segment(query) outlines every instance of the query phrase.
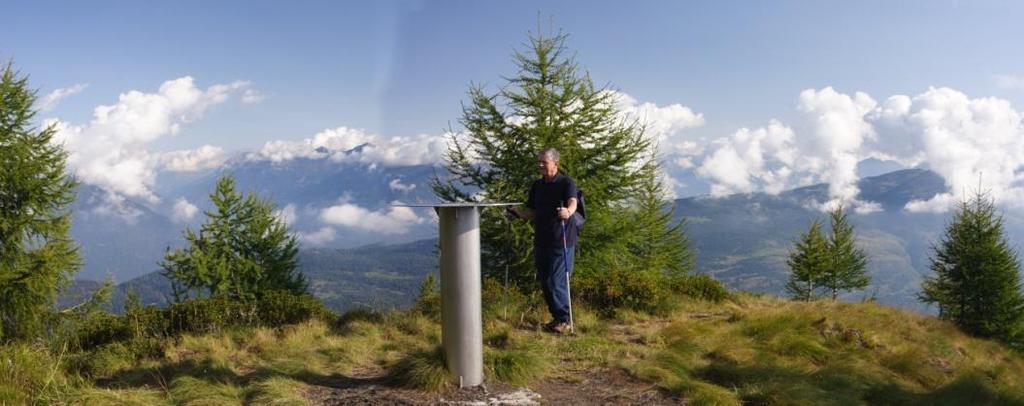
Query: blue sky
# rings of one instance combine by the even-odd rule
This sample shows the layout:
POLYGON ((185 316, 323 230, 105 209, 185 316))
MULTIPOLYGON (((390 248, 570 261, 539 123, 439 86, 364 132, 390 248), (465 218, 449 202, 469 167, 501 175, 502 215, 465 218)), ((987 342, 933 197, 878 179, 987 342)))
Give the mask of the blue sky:
MULTIPOLYGON (((152 92, 163 81, 191 74, 200 86, 245 79, 269 97, 261 105, 243 109, 225 106, 190 128, 185 135, 208 137, 235 148, 255 148, 263 141, 308 136, 323 128, 345 125, 392 135, 437 132, 456 116, 469 82, 500 83, 500 76, 513 73, 509 55, 540 22, 545 29, 553 24, 571 35, 569 45, 598 82, 609 83, 643 101, 684 104, 704 113, 709 122, 702 131, 727 131, 788 114, 800 90, 828 86, 847 92, 860 91, 882 95, 921 92, 929 86, 950 86, 970 94, 998 96, 1022 104, 1024 91, 998 88, 994 75, 1024 73, 1024 59, 1019 39, 1024 37, 1024 4, 1017 2, 753 2, 455 2, 167 2, 76 2, 20 1, 5 6, 12 18, 0 42, 0 57, 13 59, 42 91, 88 82, 88 89, 62 103, 54 114, 78 121, 87 119, 96 105, 113 103, 119 93, 133 89, 152 92)), ((190 137, 181 136, 168 146, 191 146, 190 137)))
MULTIPOLYGON (((114 2, 13 1, 7 3, 4 34, 0 39, 0 59, 12 58, 43 95, 78 84, 88 85, 41 115, 79 126, 89 124, 96 106, 115 104, 125 92, 155 93, 163 82, 191 75, 198 89, 241 81, 263 101, 247 104, 236 100, 218 103, 183 123, 173 136, 157 135, 143 145, 150 152, 195 148, 209 143, 229 151, 256 150, 270 140, 304 140, 324 130, 343 126, 389 137, 437 134, 456 120, 469 83, 501 84, 501 76, 515 74, 509 55, 526 40, 527 32, 554 27, 570 34, 568 45, 598 83, 606 83, 642 103, 683 106, 703 116, 703 123, 669 135, 669 139, 692 140, 704 151, 676 169, 724 186, 719 192, 770 189, 791 164, 782 153, 758 168, 746 168, 749 179, 729 179, 712 164, 727 161, 710 159, 741 128, 765 128, 768 139, 787 136, 769 129, 774 118, 793 130, 797 146, 804 135, 827 130, 798 124, 822 109, 813 108, 827 87, 852 100, 863 91, 876 103, 861 112, 866 118, 892 95, 922 96, 932 87, 949 87, 972 101, 993 97, 1011 103, 1013 116, 1024 103, 1024 57, 1019 40, 1024 37, 1024 3, 975 1, 682 2, 678 1, 611 2, 529 1, 505 2, 458 1, 348 2, 114 2), (816 93, 801 98, 808 88, 816 93)), ((789 168, 805 175, 788 177, 787 187, 813 180, 841 182, 843 169, 825 165, 789 168)), ((866 152, 857 148, 856 159, 888 154, 905 163, 935 166, 936 162, 883 148, 866 152)), ((943 174, 952 188, 969 175, 958 172, 961 165, 943 174)), ((867 120, 877 138, 890 135, 880 121, 867 120)), ((852 149, 841 145, 823 153, 824 160, 852 149)), ((1010 188, 1019 180, 1011 173, 1003 186, 1010 188)), ((942 95, 930 94, 924 100, 936 100, 942 95)))

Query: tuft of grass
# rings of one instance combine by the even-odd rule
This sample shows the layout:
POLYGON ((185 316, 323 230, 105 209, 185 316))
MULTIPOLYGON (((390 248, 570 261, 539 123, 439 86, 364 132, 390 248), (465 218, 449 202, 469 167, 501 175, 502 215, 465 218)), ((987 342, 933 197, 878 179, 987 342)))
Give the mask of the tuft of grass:
POLYGON ((308 402, 303 395, 303 391, 306 386, 301 382, 288 378, 276 376, 266 379, 249 386, 246 389, 247 404, 260 405, 272 405, 279 406, 290 405, 299 406, 306 405, 308 402))
POLYGON ((91 351, 83 352, 71 355, 68 361, 68 368, 72 371, 78 372, 84 376, 93 379, 100 379, 109 378, 118 372, 131 367, 135 364, 135 356, 133 352, 122 343, 115 343, 102 346, 91 351))
POLYGON ((109 405, 132 406, 150 406, 171 405, 170 400, 165 397, 163 391, 143 388, 110 389, 89 387, 82 390, 79 394, 77 402, 84 405, 109 405))
POLYGON ((64 403, 73 390, 73 383, 64 373, 62 364, 66 356, 63 352, 55 356, 50 350, 43 346, 20 344, 0 345, 0 404, 64 403))
POLYGON ((433 391, 439 391, 452 385, 452 378, 446 366, 446 360, 443 347, 438 345, 430 349, 413 351, 394 365, 389 373, 394 381, 404 387, 433 391))
POLYGON ((172 379, 170 387, 170 395, 175 404, 191 406, 236 405, 241 405, 245 399, 245 394, 242 388, 234 384, 223 382, 213 382, 186 375, 172 379))
POLYGON ((484 359, 485 375, 498 381, 513 384, 526 384, 544 375, 548 368, 549 364, 546 358, 536 352, 527 350, 492 350, 485 347, 484 359))

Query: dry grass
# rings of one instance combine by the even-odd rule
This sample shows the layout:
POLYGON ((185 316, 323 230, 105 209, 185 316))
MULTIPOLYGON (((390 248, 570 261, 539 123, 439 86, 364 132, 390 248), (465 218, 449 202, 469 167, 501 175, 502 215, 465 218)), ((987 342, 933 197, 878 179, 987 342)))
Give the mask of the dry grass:
POLYGON ((1024 358, 997 343, 968 337, 949 324, 933 318, 869 303, 791 302, 775 298, 745 295, 737 299, 738 303, 696 313, 681 311, 671 316, 671 324, 661 332, 667 346, 631 368, 638 375, 694 400, 698 404, 746 403, 765 404, 926 404, 954 399, 972 399, 980 404, 1011 404, 1024 402, 1024 358))
MULTIPOLYGON (((606 319, 587 309, 576 307, 576 336, 556 336, 538 330, 546 315, 535 299, 519 297, 484 310, 485 367, 488 381, 530 386, 553 378, 572 383, 580 373, 597 368, 621 368, 680 396, 693 404, 930 404, 934 403, 1005 404, 1024 403, 1024 358, 997 343, 967 337, 947 322, 874 304, 798 303, 765 296, 741 295, 718 304, 683 300, 663 316, 621 311, 606 319)), ((24 347, 4 347, 2 354, 20 367, 0 369, 0 398, 12 403, 145 404, 303 404, 313 385, 331 385, 341 379, 368 379, 433 392, 455 383, 445 370, 437 319, 414 312, 351 315, 335 326, 316 321, 275 329, 242 329, 201 336, 184 336, 165 346, 162 357, 125 359, 114 345, 86 354, 63 357, 24 347), (80 379, 64 371, 71 360, 86 366, 96 375, 80 379)))

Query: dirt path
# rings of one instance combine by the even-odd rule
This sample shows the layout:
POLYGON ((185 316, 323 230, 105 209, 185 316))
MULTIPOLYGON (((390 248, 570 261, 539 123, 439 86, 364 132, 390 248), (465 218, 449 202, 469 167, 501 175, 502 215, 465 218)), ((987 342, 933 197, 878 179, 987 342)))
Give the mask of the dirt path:
POLYGON ((682 401, 647 383, 635 379, 622 370, 605 368, 580 372, 572 375, 574 381, 556 378, 540 381, 528 388, 501 385, 463 390, 452 390, 438 394, 397 388, 388 385, 383 377, 372 377, 354 378, 340 377, 309 384, 313 387, 306 394, 311 404, 322 405, 476 405, 484 406, 554 404, 559 405, 681 405, 682 401))

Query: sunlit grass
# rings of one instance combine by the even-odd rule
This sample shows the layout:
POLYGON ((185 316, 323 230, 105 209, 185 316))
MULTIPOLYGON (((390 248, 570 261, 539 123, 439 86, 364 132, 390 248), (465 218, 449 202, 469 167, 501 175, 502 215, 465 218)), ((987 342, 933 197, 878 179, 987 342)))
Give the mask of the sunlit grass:
POLYGON ((678 311, 663 332, 667 346, 631 368, 637 375, 695 401, 714 393, 711 403, 797 404, 930 403, 961 399, 992 399, 994 403, 1024 402, 1024 391, 1020 380, 1024 375, 1024 358, 993 342, 967 337, 949 324, 936 319, 870 303, 792 302, 776 298, 741 295, 739 303, 729 309, 705 309, 698 319, 682 317, 687 311, 678 311), (723 317, 707 316, 719 310, 723 317))
MULTIPOLYGON (((624 311, 602 315, 582 306, 575 307, 576 334, 559 336, 540 330, 548 315, 536 298, 517 295, 506 301, 494 300, 484 308, 484 381, 529 387, 547 379, 582 382, 581 374, 604 368, 622 368, 634 376, 678 395, 689 404, 1024 404, 1024 358, 998 343, 967 337, 946 321, 868 303, 794 302, 766 296, 741 294, 720 303, 678 299, 664 315, 624 311)), ((371 378, 388 385, 434 392, 459 385, 446 369, 437 315, 397 311, 377 313, 363 311, 343 316, 336 324, 314 321, 276 328, 229 329, 215 334, 186 335, 167 341, 158 356, 136 356, 129 344, 111 344, 78 354, 60 354, 25 346, 3 346, 0 361, 0 404, 43 403, 84 404, 305 404, 311 385, 323 385, 341 377, 371 378)))
POLYGON ((306 405, 308 402, 303 395, 306 385, 293 379, 278 376, 259 381, 249 385, 246 389, 248 404, 259 405, 263 405, 288 406, 293 405, 297 406, 306 405))

